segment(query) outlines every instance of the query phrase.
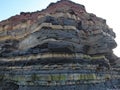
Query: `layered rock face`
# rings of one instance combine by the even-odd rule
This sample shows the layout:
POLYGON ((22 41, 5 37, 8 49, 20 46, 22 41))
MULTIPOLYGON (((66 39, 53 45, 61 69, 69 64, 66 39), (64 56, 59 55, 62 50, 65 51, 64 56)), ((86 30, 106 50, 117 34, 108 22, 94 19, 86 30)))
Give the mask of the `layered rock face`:
POLYGON ((118 63, 115 62, 119 62, 119 58, 113 54, 112 48, 113 50, 117 45, 114 39, 116 36, 112 29, 106 24, 106 20, 96 16, 95 14, 87 13, 84 6, 75 3, 68 0, 61 0, 56 3, 52 3, 45 9, 41 11, 30 13, 25 13, 23 12, 19 15, 14 16, 5 21, 0 22, 0 70, 1 68, 0 75, 0 89, 3 90, 18 90, 67 90, 65 89, 74 90, 107 90, 120 89, 120 68, 118 63))

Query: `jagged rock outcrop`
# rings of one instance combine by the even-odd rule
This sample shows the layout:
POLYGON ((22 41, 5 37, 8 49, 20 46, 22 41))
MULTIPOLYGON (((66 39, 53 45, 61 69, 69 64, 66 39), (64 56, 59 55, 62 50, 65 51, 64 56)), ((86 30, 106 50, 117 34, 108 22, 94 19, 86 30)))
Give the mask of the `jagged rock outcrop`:
POLYGON ((1 90, 7 90, 3 88, 8 88, 13 86, 14 88, 9 90, 17 89, 22 90, 53 90, 57 87, 57 90, 63 90, 67 88, 70 90, 79 90, 79 88, 82 90, 104 90, 116 88, 120 88, 120 74, 119 72, 120 70, 118 62, 119 62, 119 58, 113 54, 112 48, 113 50, 117 45, 114 39, 116 36, 112 29, 106 24, 106 20, 96 16, 95 14, 87 13, 84 6, 75 3, 68 0, 61 0, 56 3, 52 3, 44 10, 31 13, 25 13, 23 12, 19 15, 14 16, 5 21, 0 22, 0 70, 1 68, 0 76, 1 90), (3 86, 7 85, 7 87, 3 86))

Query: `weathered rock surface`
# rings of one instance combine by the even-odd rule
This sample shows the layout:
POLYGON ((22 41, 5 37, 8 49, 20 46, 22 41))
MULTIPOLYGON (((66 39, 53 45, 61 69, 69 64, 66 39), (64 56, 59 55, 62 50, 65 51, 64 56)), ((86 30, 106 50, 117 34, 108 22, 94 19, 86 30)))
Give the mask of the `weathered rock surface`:
POLYGON ((52 3, 44 10, 31 13, 25 13, 23 12, 19 15, 14 16, 5 21, 0 22, 0 70, 1 68, 0 76, 1 90, 8 90, 9 87, 12 90, 17 90, 19 87, 19 90, 67 90, 65 89, 74 90, 79 90, 79 88, 82 90, 106 90, 115 88, 120 89, 120 72, 119 74, 120 69, 119 65, 120 61, 118 57, 113 53, 112 49, 114 49, 117 45, 114 39, 116 36, 112 29, 106 24, 106 20, 96 16, 95 14, 87 13, 84 6, 75 3, 68 0, 61 0, 56 3, 52 3))

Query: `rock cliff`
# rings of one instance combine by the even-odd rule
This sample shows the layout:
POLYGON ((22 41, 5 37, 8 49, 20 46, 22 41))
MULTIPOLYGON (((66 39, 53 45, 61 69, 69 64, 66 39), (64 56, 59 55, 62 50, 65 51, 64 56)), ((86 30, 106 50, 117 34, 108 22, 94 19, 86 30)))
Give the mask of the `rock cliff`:
POLYGON ((118 57, 114 55, 113 50, 117 45, 114 39, 116 36, 112 29, 106 24, 106 20, 99 17, 91 13, 87 13, 84 6, 73 2, 68 0, 62 0, 55 3, 51 3, 47 8, 40 11, 29 13, 31 12, 21 12, 20 15, 13 16, 6 20, 0 22, 0 81, 0 90, 8 90, 8 88, 11 90, 64 90, 68 88, 70 90, 97 90, 120 89, 120 67, 119 65, 120 61, 118 57))

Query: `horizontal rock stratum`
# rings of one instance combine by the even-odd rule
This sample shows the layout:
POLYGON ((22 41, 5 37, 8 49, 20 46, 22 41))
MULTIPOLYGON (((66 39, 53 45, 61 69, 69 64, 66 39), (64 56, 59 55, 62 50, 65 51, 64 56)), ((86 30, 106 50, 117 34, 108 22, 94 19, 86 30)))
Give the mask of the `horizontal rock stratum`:
POLYGON ((120 90, 120 68, 119 59, 115 54, 114 56, 113 50, 117 45, 115 41, 116 36, 112 29, 106 24, 106 20, 99 17, 91 13, 87 13, 84 6, 73 2, 68 0, 62 0, 55 3, 51 3, 47 8, 40 11, 29 13, 31 12, 21 12, 20 15, 13 16, 6 20, 0 22, 0 90, 67 90, 65 89, 72 90, 120 90))

